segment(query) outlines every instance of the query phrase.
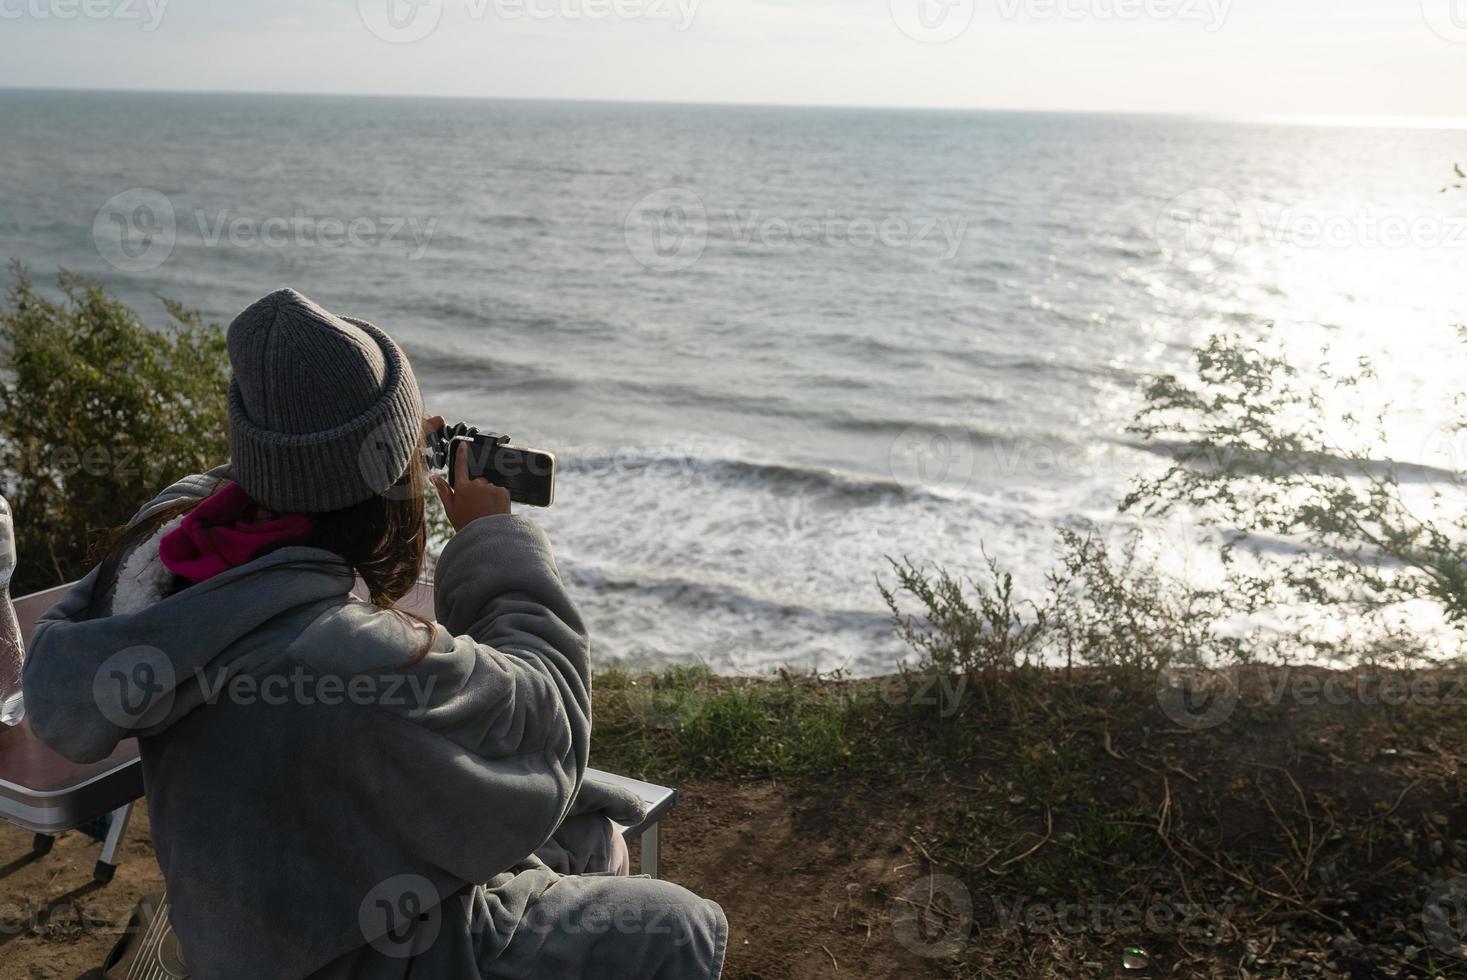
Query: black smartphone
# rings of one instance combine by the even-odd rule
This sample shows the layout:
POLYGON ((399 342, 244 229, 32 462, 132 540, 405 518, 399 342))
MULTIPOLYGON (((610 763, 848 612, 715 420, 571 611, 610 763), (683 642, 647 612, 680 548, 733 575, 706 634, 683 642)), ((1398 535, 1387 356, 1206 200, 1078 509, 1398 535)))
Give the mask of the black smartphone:
POLYGON ((553 503, 555 486, 555 456, 547 451, 510 445, 508 436, 479 430, 462 422, 435 431, 428 436, 427 449, 430 470, 444 472, 451 487, 455 483, 456 473, 455 457, 460 443, 468 446, 467 467, 470 478, 481 478, 509 490, 512 502, 539 507, 548 507, 553 503))

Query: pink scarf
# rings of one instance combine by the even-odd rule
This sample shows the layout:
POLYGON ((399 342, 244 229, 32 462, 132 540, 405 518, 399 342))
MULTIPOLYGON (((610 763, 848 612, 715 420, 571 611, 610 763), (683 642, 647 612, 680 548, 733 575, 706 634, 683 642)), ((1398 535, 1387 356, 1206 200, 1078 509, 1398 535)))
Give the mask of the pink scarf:
POLYGON ((243 519, 255 509, 255 503, 237 483, 227 482, 185 515, 179 527, 160 540, 159 557, 166 568, 195 585, 231 568, 245 564, 278 547, 305 538, 315 525, 314 516, 304 513, 283 514, 265 522, 251 523, 243 519))

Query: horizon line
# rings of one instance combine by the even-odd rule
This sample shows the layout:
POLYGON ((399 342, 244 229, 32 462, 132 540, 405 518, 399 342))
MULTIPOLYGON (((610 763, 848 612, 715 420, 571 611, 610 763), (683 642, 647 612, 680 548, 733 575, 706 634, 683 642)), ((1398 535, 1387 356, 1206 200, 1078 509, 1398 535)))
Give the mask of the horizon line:
POLYGON ((411 100, 562 103, 593 105, 632 105, 723 108, 808 109, 952 113, 1035 114, 1171 118, 1248 124, 1403 129, 1467 129, 1467 117, 1365 114, 1353 115, 1323 113, 1296 114, 1220 112, 1186 112, 1174 110, 999 106, 943 106, 902 104, 734 102, 730 101, 592 98, 553 96, 524 96, 415 93, 314 91, 274 91, 239 89, 99 88, 84 86, 50 86, 0 85, 0 92, 33 92, 111 95, 250 96, 293 98, 392 99, 411 100))

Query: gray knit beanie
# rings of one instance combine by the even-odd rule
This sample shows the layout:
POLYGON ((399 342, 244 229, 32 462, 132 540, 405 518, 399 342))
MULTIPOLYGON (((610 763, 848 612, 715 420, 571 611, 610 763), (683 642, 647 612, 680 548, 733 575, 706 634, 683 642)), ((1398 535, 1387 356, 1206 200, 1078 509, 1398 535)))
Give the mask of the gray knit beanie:
POLYGON ((333 315, 293 289, 280 289, 253 303, 228 328, 227 347, 234 374, 229 389, 231 476, 253 499, 276 511, 325 512, 344 508, 389 490, 399 479, 422 442, 422 405, 420 392, 406 356, 387 334, 365 321, 333 315))

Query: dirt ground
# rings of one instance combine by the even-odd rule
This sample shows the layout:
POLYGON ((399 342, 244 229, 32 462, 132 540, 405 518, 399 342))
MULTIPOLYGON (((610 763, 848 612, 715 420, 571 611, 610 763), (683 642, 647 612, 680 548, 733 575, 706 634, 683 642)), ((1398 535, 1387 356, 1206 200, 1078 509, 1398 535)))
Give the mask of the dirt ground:
MULTIPOLYGON (((663 875, 721 903, 732 923, 725 976, 733 980, 816 980, 820 978, 878 978, 938 975, 934 963, 909 954, 892 935, 887 897, 926 874, 912 856, 909 835, 920 817, 868 786, 843 787, 839 793, 758 780, 682 786, 681 802, 664 828, 663 875)), ((90 876, 100 845, 76 831, 62 836, 47 856, 30 855, 31 835, 8 826, 0 827, 0 980, 68 980, 100 977, 99 967, 141 895, 161 888, 161 875, 151 849, 147 817, 141 806, 131 822, 120 867, 113 882, 97 886, 90 876)))
MULTIPOLYGON (((793 779, 678 779, 682 800, 664 828, 663 874, 724 906, 731 925, 727 980, 806 980, 945 977, 1062 980, 1132 977, 1307 977, 1334 980, 1467 976, 1467 780, 1459 761, 1467 754, 1467 722, 1456 701, 1387 705, 1372 698, 1336 704, 1269 703, 1245 684, 1234 719, 1205 732, 1176 728, 1138 695, 1113 699, 1100 679, 1046 680, 1037 693, 986 708, 975 698, 962 722, 905 727, 897 716, 872 720, 887 741, 854 744, 862 752, 877 746, 896 764, 834 767, 793 779), (1172 913, 1156 923, 1131 913, 1172 913)), ((93 978, 140 896, 162 887, 144 812, 133 819, 117 877, 104 886, 90 880, 99 845, 81 833, 64 834, 49 855, 33 856, 30 834, 0 825, 0 980, 93 978)))

